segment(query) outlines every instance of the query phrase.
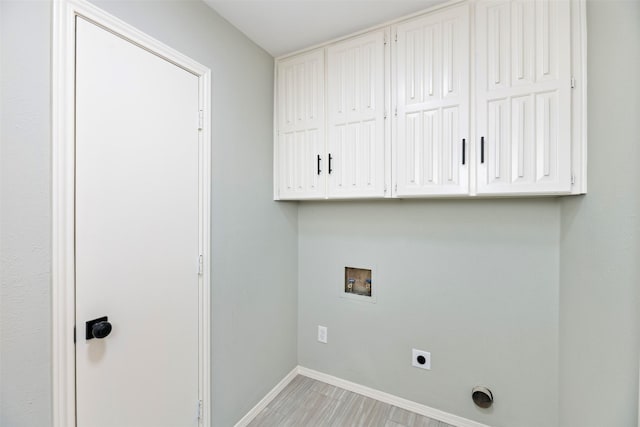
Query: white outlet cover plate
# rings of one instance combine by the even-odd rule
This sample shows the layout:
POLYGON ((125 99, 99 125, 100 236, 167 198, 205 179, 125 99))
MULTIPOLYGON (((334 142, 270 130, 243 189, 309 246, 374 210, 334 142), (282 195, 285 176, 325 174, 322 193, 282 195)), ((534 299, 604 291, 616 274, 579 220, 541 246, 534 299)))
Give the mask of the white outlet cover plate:
POLYGON ((323 326, 318 326, 318 335, 317 340, 322 343, 327 343, 327 333, 328 335, 327 327, 323 326))
POLYGON ((431 368, 431 356, 430 352, 424 351, 422 350, 412 349, 412 366, 423 369, 430 370, 431 368), (425 361, 422 365, 418 361, 418 356, 424 356, 425 361))

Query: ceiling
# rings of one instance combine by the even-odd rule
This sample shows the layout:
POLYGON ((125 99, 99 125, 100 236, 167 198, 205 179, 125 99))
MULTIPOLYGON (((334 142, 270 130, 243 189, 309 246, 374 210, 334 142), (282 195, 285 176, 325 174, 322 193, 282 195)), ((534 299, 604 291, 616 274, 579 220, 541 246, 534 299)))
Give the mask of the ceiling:
POLYGON ((317 44, 389 21, 445 1, 443 0, 204 0, 207 4, 256 43, 275 57, 317 44))

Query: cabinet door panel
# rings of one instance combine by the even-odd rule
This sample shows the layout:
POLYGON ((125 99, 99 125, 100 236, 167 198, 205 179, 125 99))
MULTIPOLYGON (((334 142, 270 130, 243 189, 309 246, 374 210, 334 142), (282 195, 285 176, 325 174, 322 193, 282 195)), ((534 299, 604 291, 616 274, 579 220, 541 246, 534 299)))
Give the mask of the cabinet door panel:
POLYGON ((368 187, 373 185, 376 181, 376 138, 377 130, 374 122, 365 122, 336 126, 332 131, 332 144, 333 148, 331 153, 332 159, 331 165, 332 169, 331 178, 334 187, 338 190, 349 191, 363 186, 368 187))
POLYGON ((487 34, 486 60, 487 62, 487 86, 492 90, 509 87, 510 83, 510 42, 509 38, 510 30, 509 7, 507 2, 502 4, 498 4, 488 9, 486 19, 488 23, 487 34))
POLYGON ((569 3, 550 0, 500 0, 488 2, 479 2, 477 6, 477 126, 478 138, 485 139, 484 150, 478 149, 478 194, 556 194, 569 193, 571 189, 570 92, 570 36, 569 3))
POLYGON ((395 195, 403 196, 467 194, 469 189, 468 172, 468 157, 465 152, 465 164, 462 163, 462 138, 468 141, 469 113, 469 82, 468 5, 463 5, 403 23, 396 28, 397 40, 395 52, 396 76, 393 89, 397 96, 397 116, 395 120, 395 195))
POLYGON ((558 141, 559 130, 557 121, 558 117, 558 94, 555 90, 554 92, 536 94, 536 126, 535 130, 536 140, 536 181, 541 182, 550 180, 558 174, 557 168, 558 164, 554 160, 553 154, 559 150, 558 141))
POLYGON ((384 146, 385 142, 384 119, 385 68, 384 61, 384 31, 379 31, 328 47, 328 156, 331 156, 331 172, 328 176, 328 197, 384 197, 384 146))
POLYGON ((419 186, 425 184, 436 184, 440 182, 440 174, 441 166, 440 162, 435 160, 440 159, 440 152, 441 146, 437 142, 440 138, 441 118, 440 109, 411 113, 406 116, 405 138, 406 142, 404 146, 405 150, 402 157, 404 162, 397 166, 406 171, 406 180, 409 186, 419 186))
POLYGON ((443 151, 442 155, 443 175, 443 183, 451 185, 455 185, 455 183, 460 183, 460 166, 462 161, 461 150, 461 146, 459 134, 459 109, 456 105, 452 107, 443 108, 442 127, 442 145, 443 151))
MULTIPOLYGON (((510 57, 511 65, 511 85, 516 86, 530 85, 535 82, 535 62, 536 57, 535 50, 535 38, 536 34, 534 26, 535 20, 535 1, 517 1, 513 3, 513 10, 511 14, 511 21, 510 25, 511 33, 511 53, 510 57)), ((502 6, 508 11, 506 3, 502 6)))
POLYGON ((315 167, 308 167, 308 165, 317 165, 317 157, 323 148, 319 136, 320 132, 316 130, 309 131, 294 131, 281 134, 279 151, 280 169, 280 191, 283 198, 291 194, 293 198, 311 194, 311 195, 323 193, 322 183, 315 167))
POLYGON ((532 96, 528 95, 512 98, 511 107, 511 138, 512 144, 506 146, 514 151, 510 157, 511 161, 511 182, 523 182, 527 177, 532 176, 532 166, 530 159, 533 159, 535 153, 533 143, 533 121, 534 109, 533 111, 534 100, 532 96))
POLYGON ((488 103, 488 123, 490 124, 487 130, 487 135, 485 148, 487 153, 484 157, 484 162, 487 166, 489 179, 493 182, 499 182, 506 178, 503 174, 510 156, 510 148, 508 135, 509 127, 510 113, 507 100, 503 99, 499 99, 488 103))
POLYGON ((275 181, 280 199, 322 198, 325 194, 324 175, 318 173, 318 156, 322 158, 321 167, 326 164, 324 144, 324 55, 322 49, 311 53, 280 62, 277 68, 278 77, 277 94, 277 115, 276 122, 278 127, 277 144, 277 171, 275 181))

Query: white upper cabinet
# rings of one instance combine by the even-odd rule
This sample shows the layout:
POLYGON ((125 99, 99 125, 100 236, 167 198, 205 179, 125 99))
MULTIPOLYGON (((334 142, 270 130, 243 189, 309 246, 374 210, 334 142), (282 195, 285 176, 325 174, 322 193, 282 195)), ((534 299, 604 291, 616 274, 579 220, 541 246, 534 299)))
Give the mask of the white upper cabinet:
POLYGON ((320 49, 315 51, 279 62, 277 69, 276 126, 276 160, 275 173, 276 199, 300 199, 323 198, 326 191, 324 178, 321 174, 322 160, 325 150, 325 125, 324 102, 325 83, 324 72, 324 51, 320 49))
POLYGON ((570 2, 553 0, 501 0, 478 2, 476 8, 476 51, 477 65, 476 80, 477 186, 477 194, 562 194, 571 192, 572 161, 571 155, 571 38, 570 2))
POLYGON ((384 197, 385 187, 385 31, 381 30, 327 47, 327 114, 328 126, 326 164, 328 184, 328 198, 384 197))
POLYGON ((276 68, 274 198, 291 200, 419 197, 520 196, 582 194, 586 192, 586 60, 585 7, 584 0, 462 0, 435 7, 429 11, 318 48, 276 60, 276 68))
POLYGON ((433 13, 398 25, 395 29, 397 36, 394 50, 395 76, 392 92, 396 95, 395 128, 395 196, 443 195, 468 194, 469 190, 469 32, 469 5, 464 5, 433 13))

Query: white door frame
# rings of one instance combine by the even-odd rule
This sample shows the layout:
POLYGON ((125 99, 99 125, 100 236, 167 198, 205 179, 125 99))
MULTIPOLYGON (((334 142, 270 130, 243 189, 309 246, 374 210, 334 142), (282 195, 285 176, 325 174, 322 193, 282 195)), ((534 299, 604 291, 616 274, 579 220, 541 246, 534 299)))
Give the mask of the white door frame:
POLYGON ((199 80, 199 97, 201 116, 199 139, 199 240, 202 268, 199 283, 199 397, 201 401, 200 426, 209 427, 211 423, 210 318, 210 180, 211 176, 210 119, 211 77, 209 69, 83 0, 54 0, 53 12, 52 79, 52 303, 53 427, 76 427, 76 385, 74 330, 75 326, 75 133, 75 26, 76 16, 81 16, 88 20, 197 76, 199 80))

